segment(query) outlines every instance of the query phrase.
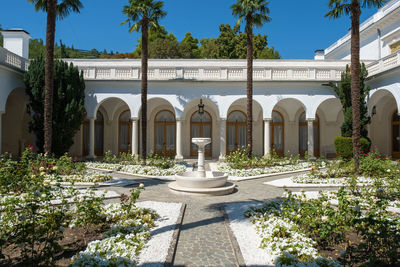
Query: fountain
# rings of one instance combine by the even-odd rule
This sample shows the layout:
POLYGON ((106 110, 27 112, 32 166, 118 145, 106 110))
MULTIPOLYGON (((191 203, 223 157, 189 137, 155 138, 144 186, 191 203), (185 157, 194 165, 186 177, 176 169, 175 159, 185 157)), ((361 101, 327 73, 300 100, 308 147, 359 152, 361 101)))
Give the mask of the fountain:
POLYGON ((205 157, 204 153, 206 145, 211 143, 211 138, 192 138, 192 142, 198 146, 198 167, 197 171, 181 173, 175 175, 175 182, 170 183, 169 186, 170 189, 176 192, 187 194, 198 195, 224 195, 232 193, 235 187, 235 184, 227 182, 228 177, 229 176, 222 172, 206 172, 204 166, 205 157))

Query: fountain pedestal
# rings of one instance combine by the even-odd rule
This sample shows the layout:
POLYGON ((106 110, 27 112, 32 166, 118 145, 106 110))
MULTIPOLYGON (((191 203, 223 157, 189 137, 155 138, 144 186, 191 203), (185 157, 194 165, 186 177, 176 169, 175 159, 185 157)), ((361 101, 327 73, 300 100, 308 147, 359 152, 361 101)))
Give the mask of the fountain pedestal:
POLYGON ((172 191, 185 194, 198 195, 225 195, 234 192, 235 184, 227 182, 228 177, 225 173, 219 172, 206 172, 204 167, 205 155, 204 157, 205 146, 211 143, 211 138, 192 138, 192 142, 198 146, 198 170, 196 171, 181 173, 175 175, 175 182, 170 183, 169 187, 172 191))
POLYGON ((205 168, 204 169, 205 159, 205 146, 211 143, 211 138, 192 138, 192 143, 196 144, 198 147, 198 168, 197 172, 200 178, 201 177, 206 177, 205 168))

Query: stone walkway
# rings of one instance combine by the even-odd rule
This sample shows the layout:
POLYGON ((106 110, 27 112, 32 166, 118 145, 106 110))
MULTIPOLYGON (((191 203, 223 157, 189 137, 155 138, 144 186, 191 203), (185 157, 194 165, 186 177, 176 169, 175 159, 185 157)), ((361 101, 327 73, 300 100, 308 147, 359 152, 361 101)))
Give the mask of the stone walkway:
MULTIPOLYGON (((222 209, 224 203, 228 203, 252 201, 263 201, 281 196, 284 191, 283 189, 265 185, 262 183, 288 176, 273 177, 265 178, 254 180, 236 182, 237 188, 232 195, 208 197, 181 195, 174 193, 169 190, 167 181, 161 181, 153 179, 134 179, 145 184, 146 189, 141 194, 139 201, 149 200, 167 202, 179 202, 187 205, 175 253, 174 266, 239 266, 224 221, 222 209)), ((108 189, 127 194, 129 191, 130 187, 110 187, 108 189)), ((122 178, 129 178, 129 176, 119 175, 115 175, 122 178)))

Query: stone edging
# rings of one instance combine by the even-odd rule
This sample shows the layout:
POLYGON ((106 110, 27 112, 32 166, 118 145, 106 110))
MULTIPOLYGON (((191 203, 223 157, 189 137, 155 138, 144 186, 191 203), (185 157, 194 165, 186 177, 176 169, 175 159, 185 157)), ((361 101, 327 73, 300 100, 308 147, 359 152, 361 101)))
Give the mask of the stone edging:
POLYGON ((155 179, 165 181, 172 181, 176 180, 172 177, 174 176, 156 176, 140 174, 137 174, 125 172, 114 170, 104 169, 98 168, 88 167, 88 169, 109 173, 114 173, 118 174, 127 175, 131 176, 135 178, 144 178, 155 179))
POLYGON ((177 246, 179 237, 180 235, 180 231, 182 226, 185 210, 186 212, 186 206, 188 206, 184 203, 182 203, 182 208, 181 206, 180 214, 176 222, 176 227, 173 234, 172 239, 172 241, 168 250, 168 254, 165 261, 164 266, 167 267, 172 267, 173 265, 174 260, 177 246))
MULTIPOLYGON (((234 176, 229 176, 228 181, 237 181, 237 182, 249 180, 259 179, 264 178, 273 177, 281 175, 294 174, 306 172, 311 170, 311 168, 307 168, 307 169, 294 170, 294 171, 281 172, 265 174, 260 175, 256 176, 238 177, 234 176), (233 179, 231 178, 234 177, 233 179)), ((98 168, 88 167, 88 169, 96 170, 102 172, 113 173, 131 176, 135 178, 144 178, 155 179, 163 181, 175 181, 174 176, 156 176, 136 174, 118 171, 114 170, 102 169, 98 168)))
POLYGON ((232 230, 229 225, 229 220, 228 216, 224 207, 220 207, 222 213, 224 218, 224 222, 225 228, 229 237, 231 243, 233 248, 233 250, 237 263, 239 267, 245 267, 246 265, 242 254, 238 243, 236 238, 233 233, 232 230))
POLYGON ((306 168, 308 169, 302 169, 291 171, 281 172, 265 174, 260 175, 256 176, 239 177, 233 176, 229 176, 231 177, 235 177, 234 179, 228 178, 229 181, 238 181, 238 182, 242 181, 258 179, 272 177, 283 175, 291 174, 295 174, 300 173, 307 172, 311 170, 311 168, 306 168))

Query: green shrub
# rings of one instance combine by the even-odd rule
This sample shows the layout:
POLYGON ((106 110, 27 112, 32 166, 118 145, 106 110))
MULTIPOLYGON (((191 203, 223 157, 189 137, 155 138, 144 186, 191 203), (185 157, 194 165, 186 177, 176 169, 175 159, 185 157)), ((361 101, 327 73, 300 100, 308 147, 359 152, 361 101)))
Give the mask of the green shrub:
MULTIPOLYGON (((353 148, 352 137, 347 137, 339 136, 335 138, 334 143, 335 151, 337 155, 342 157, 345 158, 351 158, 353 155, 353 148)), ((360 151, 368 152, 370 148, 370 142, 365 138, 361 138, 360 141, 361 145, 360 147, 360 151)))

